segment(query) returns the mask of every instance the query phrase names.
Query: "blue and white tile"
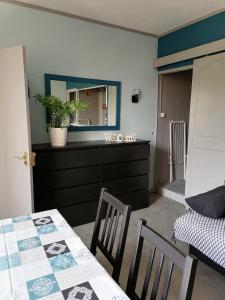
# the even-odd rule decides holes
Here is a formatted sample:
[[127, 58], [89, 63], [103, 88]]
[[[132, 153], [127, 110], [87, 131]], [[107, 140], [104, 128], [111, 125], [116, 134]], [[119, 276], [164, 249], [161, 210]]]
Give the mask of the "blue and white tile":
[[4, 233], [4, 226], [3, 221], [0, 220], [0, 237], [2, 233], [3, 235]]
[[5, 242], [6, 242], [7, 253], [8, 255], [18, 252], [17, 238], [15, 232], [11, 232], [7, 234], [7, 237]]
[[4, 229], [4, 225], [0, 224], [0, 235], [4, 235], [5, 233]]
[[22, 215], [24, 216], [19, 216], [12, 218], [12, 222], [14, 223], [23, 222], [30, 220], [31, 220], [31, 216], [29, 215]]
[[76, 261], [70, 252], [69, 252], [49, 258], [49, 261], [53, 270], [53, 272], [56, 272], [61, 271], [66, 269], [71, 268], [77, 265], [77, 263]]
[[[12, 282], [14, 290], [20, 290], [23, 286], [23, 288], [26, 287], [26, 279], [24, 270], [23, 265], [22, 265], [15, 268], [11, 268], [10, 271], [11, 282]], [[17, 299], [16, 297], [15, 299]], [[22, 294], [22, 291], [21, 292]]]
[[29, 294], [30, 300], [40, 299], [40, 298], [48, 296], [55, 293], [59, 292], [59, 287], [55, 277], [54, 274], [49, 274], [49, 275], [39, 278], [32, 280], [27, 282], [27, 289]]
[[37, 236], [37, 232], [35, 226], [29, 228], [25, 228], [17, 231], [14, 231], [16, 239], [19, 240], [21, 240], [25, 238], [23, 237], [30, 238], [36, 236]]
[[8, 257], [9, 261], [9, 264], [10, 268], [20, 267], [22, 265], [20, 255], [21, 254], [17, 252], [17, 253], [10, 254]]
[[[11, 287], [10, 274], [8, 268], [7, 270], [1, 271], [0, 272], [0, 282], [1, 286], [0, 291], [0, 299], [9, 300], [7, 299], [12, 299], [11, 291]], [[5, 288], [2, 288], [3, 287]]]
[[2, 271], [9, 270], [9, 262], [8, 257], [6, 254], [5, 256], [1, 256], [0, 259], [0, 272]]
[[[109, 274], [104, 273], [106, 274], [103, 275], [94, 277], [90, 280], [89, 281], [95, 292], [97, 296], [101, 299], [108, 300], [112, 300], [114, 296], [116, 300], [129, 300], [129, 299], [118, 285], [112, 279]], [[101, 287], [105, 286], [104, 287], [104, 288]]]
[[32, 221], [33, 220], [27, 220], [29, 221], [22, 222], [18, 222], [13, 224], [14, 226], [15, 231], [26, 230], [31, 229], [35, 230], [35, 227]]
[[99, 300], [93, 288], [90, 284], [89, 282], [84, 282], [80, 284], [67, 289], [62, 291], [62, 295], [63, 293], [65, 300], [76, 299], [95, 300]]
[[8, 218], [3, 220], [2, 219], [2, 223], [7, 224], [12, 224], [13, 223], [12, 218]]
[[40, 226], [36, 226], [36, 229], [39, 235], [49, 234], [54, 232], [58, 230], [57, 229], [54, 223], [49, 224]]
[[[24, 234], [21, 234], [21, 231], [16, 232], [18, 231], [9, 232], [6, 236], [7, 250], [9, 254], [11, 254], [15, 252], [18, 252], [18, 246], [17, 241], [20, 241], [26, 239], [34, 238], [37, 234], [36, 230], [32, 232], [28, 229], [26, 233], [25, 231]], [[29, 234], [26, 234], [27, 233]]]
[[45, 260], [32, 262], [31, 264], [27, 264], [23, 265], [24, 275], [27, 281], [28, 280], [29, 280], [41, 277], [53, 273], [52, 268], [47, 258]]
[[0, 233], [0, 257], [6, 255], [6, 247], [4, 235], [1, 235]]
[[86, 247], [80, 239], [73, 238], [71, 239], [66, 240], [66, 242], [71, 252], [75, 258], [78, 264], [82, 264], [87, 263], [91, 260], [95, 260], [94, 256], [91, 253]]
[[[51, 295], [49, 295], [40, 299], [44, 300], [65, 300], [61, 292], [62, 291], [55, 293]], [[78, 300], [82, 300], [84, 299], [80, 299]]]
[[1, 289], [0, 292], [0, 299], [6, 300], [10, 299], [14, 299], [12, 297], [12, 295], [10, 287], [6, 289]]
[[46, 216], [44, 217], [33, 219], [33, 222], [35, 226], [40, 226], [49, 224], [53, 223], [53, 221], [51, 217], [52, 216]]
[[14, 285], [13, 296], [13, 297], [9, 299], [23, 300], [28, 299], [29, 299], [29, 295], [27, 289], [26, 282], [24, 282], [19, 284], [18, 283], [15, 287]]
[[90, 262], [91, 260], [95, 260], [95, 259], [92, 254], [88, 249], [84, 247], [85, 248], [81, 248], [76, 252], [75, 257], [76, 260], [78, 264], [85, 264]]
[[52, 234], [47, 234], [39, 235], [39, 237], [43, 245], [50, 244], [48, 243], [53, 243], [61, 240], [65, 240], [67, 241], [70, 237], [71, 239], [71, 233], [67, 231], [56, 231], [54, 232], [50, 233]]
[[21, 266], [21, 261], [19, 253], [14, 253], [10, 255], [1, 256], [0, 259], [0, 271], [2, 271], [6, 270], [10, 268], [13, 268]]
[[69, 225], [65, 223], [60, 223], [62, 224], [56, 224], [58, 231], [66, 233], [64, 232], [68, 232], [71, 236], [74, 235], [73, 229], [70, 227], [69, 226]]
[[71, 229], [71, 228], [62, 216], [58, 214], [53, 215], [51, 216], [54, 223], [57, 227], [59, 227], [60, 230], [67, 230]]
[[43, 247], [37, 247], [32, 249], [21, 251], [20, 254], [21, 261], [23, 265], [28, 264], [29, 264], [39, 261], [37, 262], [45, 261], [46, 259], [46, 255], [43, 249]]
[[13, 253], [13, 254], [2, 256], [0, 258], [0, 272], [6, 270], [12, 269], [13, 268], [20, 267], [21, 265], [21, 261], [19, 253]]
[[77, 265], [74, 267], [54, 273], [57, 280], [61, 290], [63, 290], [86, 281], [89, 281], [97, 276], [97, 277], [105, 274], [106, 272], [104, 268], [96, 261], [97, 262], [88, 264], [88, 267], [86, 273], [84, 270], [84, 266], [82, 265]]
[[63, 240], [61, 241], [59, 241], [45, 245], [43, 247], [46, 254], [48, 258], [58, 255], [63, 254], [69, 252], [70, 252], [70, 250], [67, 245], [65, 241]]
[[4, 228], [5, 234], [12, 232], [16, 229], [14, 229], [14, 224], [4, 224]]
[[22, 251], [38, 247], [42, 246], [42, 244], [39, 237], [37, 236], [29, 238], [28, 239], [18, 240], [17, 243], [19, 251]]

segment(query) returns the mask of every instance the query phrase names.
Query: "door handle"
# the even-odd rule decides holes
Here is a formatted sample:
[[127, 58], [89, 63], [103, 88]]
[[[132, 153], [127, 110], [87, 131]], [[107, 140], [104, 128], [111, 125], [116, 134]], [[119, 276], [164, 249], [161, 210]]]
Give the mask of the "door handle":
[[30, 156], [29, 158], [29, 153], [27, 152], [23, 152], [25, 153], [21, 156], [15, 156], [14, 158], [21, 160], [23, 160], [25, 166], [29, 166], [28, 165], [33, 167], [34, 166], [35, 166], [36, 157], [36, 153], [35, 152], [31, 152]]
[[14, 158], [21, 160], [23, 160], [24, 164], [24, 165], [28, 166], [28, 152], [23, 152], [25, 153], [21, 156], [15, 156]]

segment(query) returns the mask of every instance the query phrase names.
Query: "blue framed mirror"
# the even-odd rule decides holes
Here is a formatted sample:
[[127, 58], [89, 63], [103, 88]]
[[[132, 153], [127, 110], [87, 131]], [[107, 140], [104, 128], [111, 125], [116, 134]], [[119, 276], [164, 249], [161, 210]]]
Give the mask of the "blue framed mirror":
[[85, 131], [116, 130], [120, 130], [120, 114], [121, 92], [121, 82], [117, 81], [102, 80], [96, 79], [84, 78], [50, 74], [45, 74], [45, 93], [47, 96], [52, 95], [56, 96], [65, 101], [69, 101], [76, 100], [88, 104], [88, 106], [84, 111], [80, 111], [71, 116], [70, 120], [70, 124], [68, 128], [69, 131]]

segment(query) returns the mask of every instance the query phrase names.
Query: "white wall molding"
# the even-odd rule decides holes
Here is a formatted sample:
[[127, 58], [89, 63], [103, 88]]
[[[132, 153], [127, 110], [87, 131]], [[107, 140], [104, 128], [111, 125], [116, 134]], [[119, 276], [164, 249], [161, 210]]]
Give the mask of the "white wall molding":
[[216, 53], [225, 50], [225, 39], [221, 39], [217, 41], [216, 41], [206, 44], [192, 48], [182, 51], [166, 56], [159, 58], [154, 60], [153, 64], [154, 68], [155, 68], [186, 60], [195, 58], [210, 54]]
[[158, 72], [158, 75], [167, 74], [173, 73], [180, 72], [188, 70], [192, 70], [193, 69], [193, 65], [190, 65], [181, 67], [175, 68], [173, 68], [161, 71]]

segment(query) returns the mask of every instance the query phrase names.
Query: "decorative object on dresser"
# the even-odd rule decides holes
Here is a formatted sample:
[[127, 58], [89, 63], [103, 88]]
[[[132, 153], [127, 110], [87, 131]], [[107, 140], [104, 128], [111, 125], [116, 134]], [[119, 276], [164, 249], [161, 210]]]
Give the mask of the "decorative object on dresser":
[[49, 124], [47, 124], [49, 133], [50, 142], [53, 147], [64, 147], [66, 143], [67, 137], [67, 128], [69, 124], [69, 119], [74, 113], [77, 114], [77, 112], [87, 109], [88, 105], [89, 104], [81, 102], [79, 99], [72, 101], [64, 101], [58, 97], [53, 95], [49, 96], [45, 96], [37, 93], [34, 97], [36, 101], [42, 104], [46, 109], [48, 114]]
[[128, 143], [107, 143], [104, 141], [96, 141], [74, 142], [69, 143], [63, 148], [53, 148], [48, 144], [39, 144], [33, 145], [33, 151], [36, 152], [36, 165], [33, 169], [34, 187], [34, 201], [35, 211], [40, 211], [55, 208], [57, 208], [70, 224], [74, 226], [94, 221], [97, 209], [99, 196], [101, 188], [105, 187], [122, 202], [130, 205], [135, 209], [147, 207], [149, 202], [149, 164], [150, 148], [149, 141], [137, 140], [136, 142]]
[[136, 134], [133, 133], [128, 135], [125, 135], [121, 133], [117, 134], [112, 133], [108, 132], [110, 133], [106, 133], [104, 134], [105, 138], [105, 141], [108, 142], [113, 142], [117, 143], [126, 142], [135, 142], [136, 140]]

